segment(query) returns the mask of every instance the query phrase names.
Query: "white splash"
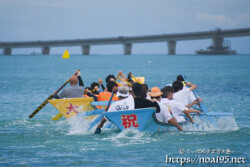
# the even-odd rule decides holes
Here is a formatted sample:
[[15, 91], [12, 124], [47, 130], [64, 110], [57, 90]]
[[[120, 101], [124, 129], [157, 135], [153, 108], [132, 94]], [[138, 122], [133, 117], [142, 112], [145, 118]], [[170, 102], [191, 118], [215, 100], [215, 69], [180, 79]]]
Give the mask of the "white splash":
[[69, 133], [68, 131], [67, 135], [79, 135], [91, 133], [88, 130], [89, 125], [89, 121], [81, 117], [79, 117], [73, 116], [66, 120], [66, 123], [70, 125], [69, 129]]
[[203, 131], [207, 132], [209, 131], [213, 132], [218, 131], [236, 131], [239, 129], [237, 125], [234, 117], [226, 116], [228, 117], [212, 118], [211, 116], [211, 119], [205, 119], [203, 120], [197, 117], [194, 118], [195, 123], [193, 124], [191, 124], [189, 123], [183, 126], [184, 131]]
[[112, 141], [111, 143], [117, 147], [128, 146], [126, 145], [144, 144], [149, 143], [158, 139], [154, 138], [156, 139], [150, 137], [150, 132], [141, 132], [133, 128], [129, 128], [124, 130], [119, 133], [115, 133], [107, 137], [100, 139], [103, 140]]

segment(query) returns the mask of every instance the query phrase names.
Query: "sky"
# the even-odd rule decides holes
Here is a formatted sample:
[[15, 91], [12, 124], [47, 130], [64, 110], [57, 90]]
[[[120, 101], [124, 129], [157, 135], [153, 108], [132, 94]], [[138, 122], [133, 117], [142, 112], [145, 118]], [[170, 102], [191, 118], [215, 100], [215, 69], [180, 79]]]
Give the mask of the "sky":
[[[55, 0], [0, 0], [0, 42], [21, 41], [80, 39], [127, 36], [155, 35], [215, 30], [216, 28], [227, 29], [250, 28], [250, 0], [150, 0]], [[212, 44], [212, 39], [203, 40], [181, 41], [177, 42], [176, 49], [176, 54], [194, 54], [196, 50], [204, 49]], [[157, 43], [133, 44], [132, 54], [167, 54], [167, 45], [164, 41]], [[123, 54], [123, 45], [104, 45], [102, 46], [91, 46], [90, 54]], [[239, 37], [235, 38], [227, 38], [224, 40], [231, 40], [231, 47], [241, 53], [250, 53], [250, 37]], [[70, 53], [77, 54], [81, 54], [81, 47], [70, 47], [51, 48], [51, 54], [62, 54], [66, 48]], [[41, 48], [31, 48], [27, 49], [13, 49], [12, 54], [37, 52], [41, 52]]]

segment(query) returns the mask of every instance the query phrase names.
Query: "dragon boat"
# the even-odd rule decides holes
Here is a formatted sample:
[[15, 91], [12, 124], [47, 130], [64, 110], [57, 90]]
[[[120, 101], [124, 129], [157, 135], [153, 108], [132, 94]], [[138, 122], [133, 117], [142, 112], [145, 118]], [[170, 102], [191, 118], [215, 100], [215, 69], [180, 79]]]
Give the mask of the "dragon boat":
[[[113, 124], [121, 130], [129, 128], [134, 128], [140, 131], [149, 131], [153, 132], [160, 131], [177, 131], [177, 128], [167, 123], [160, 122], [156, 119], [155, 112], [155, 108], [148, 108], [131, 110], [112, 112], [107, 112], [103, 109], [108, 107], [114, 101], [111, 101], [113, 93], [109, 101], [94, 101], [93, 98], [78, 98], [56, 99], [52, 99], [52, 94], [28, 117], [31, 118], [39, 112], [48, 102], [52, 104], [59, 112], [57, 115], [52, 118], [52, 120], [58, 120], [63, 116], [67, 119], [73, 116], [81, 116], [90, 121], [89, 130], [98, 124], [104, 116]], [[227, 120], [226, 118], [235, 116], [232, 112], [209, 112], [203, 103], [199, 101], [200, 110], [204, 113], [197, 115], [192, 114], [193, 117], [199, 117], [202, 122], [207, 122], [216, 126], [218, 118], [223, 118], [221, 119]], [[69, 81], [68, 79], [56, 92], [59, 92]], [[184, 121], [186, 122], [178, 123], [182, 125], [190, 123], [189, 121]], [[198, 100], [197, 93], [193, 91], [193, 93]], [[183, 74], [182, 76], [186, 82], [188, 82]]]
[[[178, 131], [178, 129], [168, 123], [165, 123], [158, 121], [155, 115], [155, 108], [147, 108], [130, 110], [122, 111], [111, 112], [107, 112], [103, 109], [97, 109], [96, 106], [104, 106], [108, 104], [108, 101], [93, 101], [93, 98], [73, 98], [69, 99], [60, 99], [48, 100], [59, 112], [59, 114], [55, 116], [53, 120], [58, 120], [61, 116], [65, 116], [67, 119], [73, 116], [82, 117], [90, 121], [89, 130], [99, 123], [103, 116], [104, 116], [114, 125], [121, 131], [125, 129], [132, 128], [142, 131], [159, 132], [163, 132]], [[203, 108], [206, 112], [198, 115], [196, 114], [190, 114], [195, 118], [199, 118], [203, 122], [217, 126], [217, 120], [221, 118], [225, 119], [228, 117], [235, 115], [231, 112], [208, 112], [203, 104]], [[189, 121], [178, 123], [181, 125], [191, 124]], [[109, 123], [106, 127], [111, 127]], [[199, 123], [194, 125], [199, 126]], [[110, 102], [113, 103], [114, 101]]]

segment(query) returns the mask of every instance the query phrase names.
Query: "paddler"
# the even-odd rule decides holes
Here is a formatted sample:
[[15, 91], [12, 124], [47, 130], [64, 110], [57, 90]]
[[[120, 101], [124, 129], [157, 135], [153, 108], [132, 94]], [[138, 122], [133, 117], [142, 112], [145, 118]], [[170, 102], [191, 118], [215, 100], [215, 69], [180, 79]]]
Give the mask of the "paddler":
[[144, 98], [143, 96], [143, 92], [142, 85], [138, 83], [134, 83], [132, 87], [132, 94], [134, 98], [135, 105], [135, 109], [143, 108], [154, 107], [156, 108], [156, 112], [160, 112], [160, 108], [157, 102], [153, 102], [149, 100]]
[[[70, 87], [63, 89], [61, 93], [58, 95], [57, 96], [56, 92], [53, 92], [54, 95], [52, 96], [56, 99], [67, 98], [78, 98], [83, 97], [84, 91], [84, 84], [81, 77], [80, 70], [75, 71], [76, 75], [71, 76], [69, 80], [70, 86]], [[79, 82], [79, 87], [78, 84], [78, 80]]]
[[[178, 75], [176, 79], [178, 79], [176, 80], [182, 82], [183, 86], [183, 90], [188, 89], [190, 89], [186, 86], [191, 84], [190, 83], [189, 81], [187, 84], [183, 77], [182, 75]], [[192, 91], [190, 91], [188, 99], [188, 102], [189, 104], [196, 100], [196, 98]], [[201, 98], [199, 96], [199, 101], [203, 102], [202, 101]]]
[[189, 101], [190, 93], [193, 93], [191, 92], [197, 88], [197, 86], [196, 85], [191, 83], [192, 82], [185, 83], [190, 87], [186, 89], [187, 88], [183, 89], [183, 83], [179, 81], [175, 81], [172, 83], [172, 87], [174, 91], [173, 98], [174, 100], [178, 101], [184, 105], [185, 106], [189, 108], [193, 106], [194, 104], [198, 104], [198, 100], [194, 99], [195, 100], [190, 103]]
[[187, 120], [182, 116], [179, 115], [185, 114], [185, 116], [189, 119], [191, 123], [194, 123], [193, 119], [191, 118], [190, 113], [200, 113], [200, 111], [194, 109], [190, 109], [185, 106], [181, 103], [176, 100], [174, 100], [172, 99], [174, 92], [171, 86], [166, 86], [166, 87], [162, 89], [163, 95], [163, 96], [167, 98], [162, 98], [161, 102], [166, 106], [168, 106], [173, 116], [177, 121], [178, 122], [184, 122]]
[[[113, 88], [118, 85], [113, 81], [111, 81], [107, 83], [107, 91], [101, 92], [99, 93], [98, 97], [98, 101], [109, 101], [110, 97], [111, 97]], [[112, 102], [113, 100], [116, 101], [119, 99], [115, 96], [113, 96]]]
[[[116, 96], [118, 97], [119, 101], [117, 101], [112, 104], [111, 105], [108, 110], [108, 112], [122, 111], [126, 110], [130, 110], [134, 109], [134, 100], [132, 96], [132, 95], [129, 94], [129, 88], [125, 82], [122, 82], [118, 89], [116, 86], [113, 88], [113, 92], [117, 92]], [[101, 129], [106, 121], [106, 119], [104, 116], [101, 121], [98, 125], [96, 130], [95, 131], [96, 135], [98, 133], [101, 133]]]
[[161, 95], [164, 93], [157, 87], [153, 87], [150, 92], [149, 95], [153, 101], [156, 101], [160, 107], [160, 112], [156, 112], [155, 114], [158, 121], [165, 123], [168, 123], [178, 128], [179, 131], [182, 131], [182, 127], [178, 124], [175, 118], [171, 115], [169, 110], [166, 105], [164, 105], [161, 101]]

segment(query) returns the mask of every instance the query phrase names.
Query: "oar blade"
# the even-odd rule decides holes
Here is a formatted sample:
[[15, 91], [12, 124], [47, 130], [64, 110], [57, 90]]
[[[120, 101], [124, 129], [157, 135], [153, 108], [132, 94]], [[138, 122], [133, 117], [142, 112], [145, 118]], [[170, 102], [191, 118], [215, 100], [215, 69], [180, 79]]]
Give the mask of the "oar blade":
[[55, 120], [55, 121], [60, 119], [63, 115], [62, 113], [58, 113], [58, 114], [54, 116], [51, 120]]
[[103, 116], [103, 114], [102, 114], [94, 120], [90, 125], [88, 129], [89, 130], [93, 128], [94, 126], [100, 122]]
[[[217, 117], [222, 116], [233, 116], [235, 115], [231, 112], [210, 112], [206, 113], [202, 113], [198, 114], [194, 113], [190, 113], [191, 116], [219, 116]], [[179, 115], [182, 116], [183, 116], [183, 114]]]

